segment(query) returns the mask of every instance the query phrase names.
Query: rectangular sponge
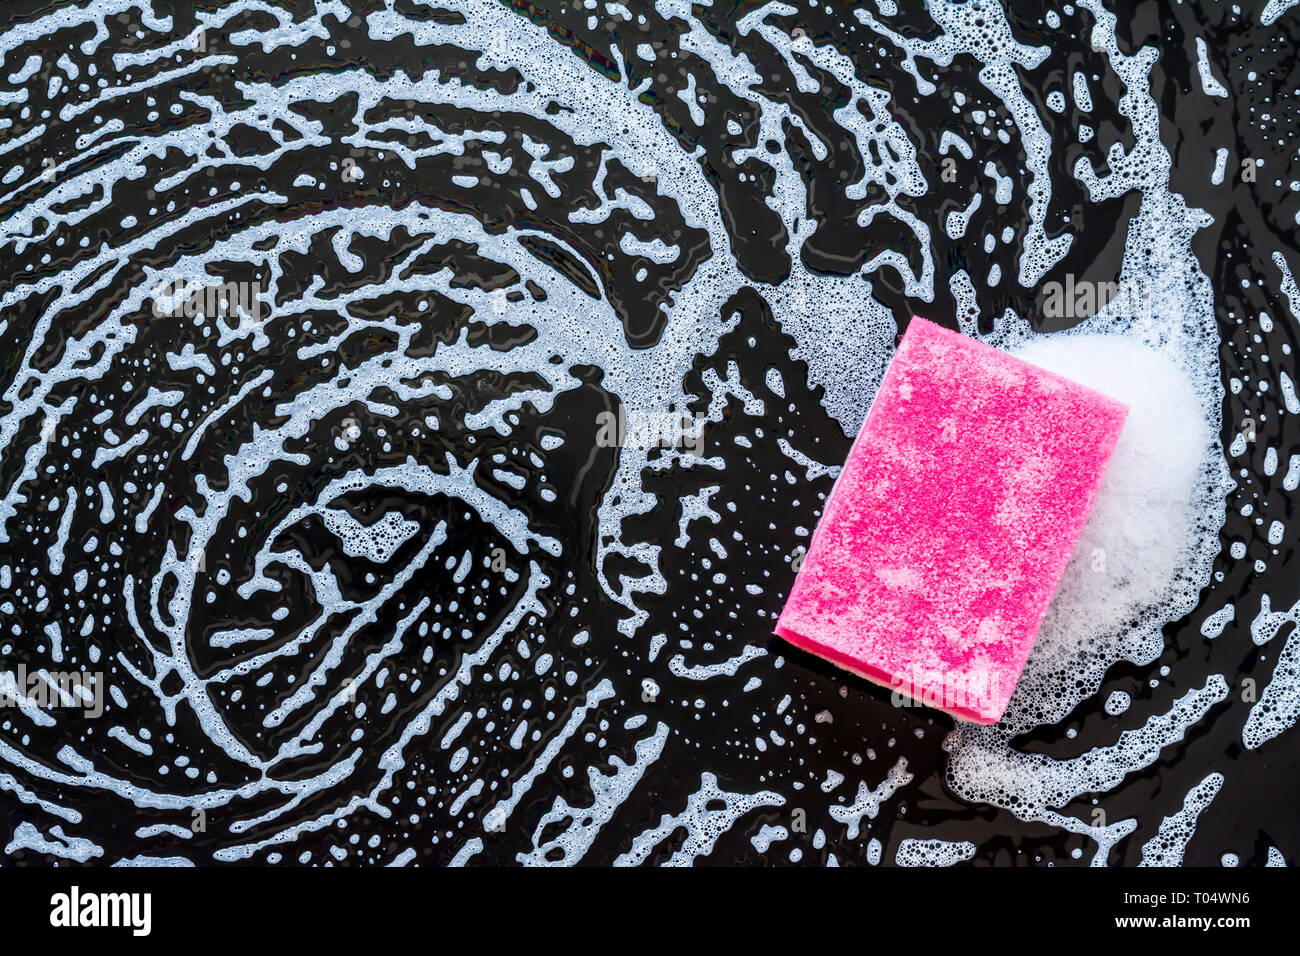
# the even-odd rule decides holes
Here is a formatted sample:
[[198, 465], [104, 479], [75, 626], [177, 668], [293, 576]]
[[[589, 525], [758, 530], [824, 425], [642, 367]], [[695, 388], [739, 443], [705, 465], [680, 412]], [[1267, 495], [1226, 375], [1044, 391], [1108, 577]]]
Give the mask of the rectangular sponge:
[[954, 716], [980, 723], [994, 723], [1002, 717], [1089, 511], [1128, 412], [1122, 403], [916, 316], [911, 321], [826, 506], [775, 630], [779, 636], [852, 672]]

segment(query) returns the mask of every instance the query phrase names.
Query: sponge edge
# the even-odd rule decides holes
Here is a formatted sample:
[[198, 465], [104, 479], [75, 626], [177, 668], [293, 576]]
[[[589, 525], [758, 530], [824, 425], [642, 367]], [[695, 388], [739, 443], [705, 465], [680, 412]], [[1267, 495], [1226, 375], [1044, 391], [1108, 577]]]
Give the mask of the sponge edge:
[[1086, 519], [1128, 412], [1123, 403], [918, 317], [912, 319], [827, 504], [775, 631], [780, 637], [849, 671], [958, 718], [988, 724], [1001, 719]]

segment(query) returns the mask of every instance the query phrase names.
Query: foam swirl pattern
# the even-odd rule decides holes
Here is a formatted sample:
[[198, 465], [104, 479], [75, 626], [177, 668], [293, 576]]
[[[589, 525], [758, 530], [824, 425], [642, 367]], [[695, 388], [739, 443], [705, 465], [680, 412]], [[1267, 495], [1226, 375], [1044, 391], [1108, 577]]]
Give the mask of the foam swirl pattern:
[[[1106, 863], [1293, 860], [1300, 832], [1282, 800], [1253, 820], [1242, 788], [1295, 786], [1267, 775], [1259, 755], [1294, 752], [1299, 700], [1289, 495], [1300, 473], [1294, 418], [1295, 207], [1272, 132], [1229, 134], [1233, 104], [1279, 97], [1235, 67], [1297, 25], [1177, 8], [1172, 33], [1093, 0], [1008, 15], [997, 3], [762, 5], [471, 0], [153, 5], [144, 0], [6, 6], [0, 49], [0, 671], [96, 674], [94, 689], [41, 699], [0, 681], [0, 845], [8, 862], [551, 865]], [[796, 564], [908, 315], [923, 314], [1116, 395], [1134, 408], [1117, 460], [1005, 721], [993, 728], [960, 727], [792, 650], [770, 635]], [[1142, 290], [1057, 321], [1043, 319], [1043, 288], [1066, 277]], [[676, 445], [602, 440], [619, 411], [628, 422], [687, 421]], [[1174, 149], [1169, 88], [1208, 120]], [[1209, 171], [1227, 148], [1264, 164], [1249, 183]]]

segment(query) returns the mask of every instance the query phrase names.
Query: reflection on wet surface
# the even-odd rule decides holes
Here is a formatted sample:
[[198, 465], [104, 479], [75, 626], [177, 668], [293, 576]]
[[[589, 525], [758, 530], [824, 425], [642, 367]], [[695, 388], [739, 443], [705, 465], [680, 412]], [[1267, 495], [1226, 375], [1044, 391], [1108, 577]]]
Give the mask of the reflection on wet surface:
[[[486, 2], [230, 6], [194, 15], [105, 0], [84, 6], [7, 5], [0, 68], [0, 661], [16, 679], [0, 686], [0, 830], [8, 862], [565, 863], [1024, 864], [1290, 862], [1300, 847], [1291, 801], [1299, 694], [1290, 521], [1300, 453], [1294, 427], [1295, 179], [1285, 145], [1293, 134], [1295, 20], [1154, 3], [1116, 17], [1097, 0], [1066, 7], [992, 3], [830, 6]], [[918, 313], [1127, 397], [1139, 423], [1067, 577], [1003, 726], [960, 727], [787, 646], [770, 634], [798, 561], [902, 327]], [[28, 676], [94, 678], [50, 695]]]

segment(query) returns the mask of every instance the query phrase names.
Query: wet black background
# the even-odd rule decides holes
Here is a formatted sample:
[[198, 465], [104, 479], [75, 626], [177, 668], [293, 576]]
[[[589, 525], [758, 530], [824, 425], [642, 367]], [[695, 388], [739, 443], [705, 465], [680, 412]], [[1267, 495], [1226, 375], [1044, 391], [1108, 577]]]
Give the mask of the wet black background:
[[[689, 382], [706, 405], [707, 390], [698, 376], [711, 367], [724, 376], [734, 361], [746, 386], [768, 403], [765, 416], [748, 416], [734, 398], [724, 421], [706, 432], [709, 447], [728, 449], [725, 472], [698, 474], [677, 468], [647, 480], [647, 487], [661, 495], [661, 506], [626, 529], [627, 538], [671, 542], [677, 530], [678, 496], [704, 485], [722, 485], [712, 504], [725, 518], [722, 527], [709, 530], [730, 545], [727, 560], [711, 556], [705, 535], [696, 534], [685, 548], [664, 547], [660, 568], [670, 584], [664, 597], [642, 600], [650, 615], [637, 642], [622, 640], [613, 629], [619, 609], [596, 591], [591, 572], [594, 510], [608, 483], [610, 459], [580, 442], [596, 410], [611, 405], [598, 370], [586, 370], [588, 385], [567, 396], [548, 417], [527, 424], [538, 436], [553, 428], [571, 436], [560, 456], [548, 456], [548, 482], [565, 492], [566, 508], [549, 511], [524, 493], [514, 502], [533, 516], [537, 526], [565, 541], [566, 559], [553, 576], [578, 586], [578, 597], [567, 600], [557, 589], [546, 597], [551, 614], [542, 625], [548, 647], [566, 648], [576, 627], [565, 619], [569, 601], [586, 600], [581, 624], [592, 629], [597, 661], [574, 689], [560, 688], [571, 698], [609, 676], [622, 696], [635, 696], [642, 677], [652, 677], [662, 689], [650, 725], [661, 716], [673, 730], [663, 756], [605, 828], [582, 863], [607, 863], [629, 848], [633, 836], [684, 808], [687, 796], [699, 788], [702, 769], [716, 774], [725, 789], [748, 793], [771, 787], [790, 798], [786, 806], [750, 812], [718, 840], [714, 851], [697, 864], [783, 864], [794, 846], [802, 848], [801, 864], [817, 864], [833, 852], [841, 865], [863, 864], [866, 839], [877, 836], [885, 846], [884, 862], [891, 862], [899, 841], [907, 837], [973, 841], [977, 846], [976, 865], [1086, 864], [1095, 849], [1092, 842], [1045, 825], [1023, 823], [1007, 812], [957, 801], [944, 784], [941, 742], [951, 720], [927, 711], [894, 708], [887, 694], [769, 636], [790, 573], [788, 557], [801, 542], [792, 529], [814, 524], [821, 497], [830, 490], [828, 477], [803, 483], [793, 490], [775, 481], [791, 464], [774, 446], [776, 435], [783, 435], [816, 460], [838, 463], [847, 453], [849, 441], [820, 406], [820, 391], [795, 388], [805, 380], [804, 367], [788, 358], [792, 342], [758, 291], [744, 288], [727, 305], [744, 317], [711, 355], [699, 355]], [[1254, 752], [1243, 749], [1239, 736], [1249, 708], [1236, 690], [1244, 677], [1265, 685], [1291, 626], [1261, 649], [1250, 642], [1249, 623], [1267, 593], [1275, 610], [1287, 608], [1300, 597], [1291, 528], [1274, 555], [1263, 534], [1271, 520], [1292, 521], [1295, 509], [1281, 484], [1289, 456], [1300, 451], [1300, 434], [1284, 411], [1249, 399], [1252, 388], [1235, 395], [1228, 391], [1223, 411], [1225, 448], [1247, 416], [1261, 424], [1247, 461], [1232, 461], [1239, 488], [1231, 498], [1214, 579], [1196, 612], [1166, 628], [1166, 651], [1149, 666], [1120, 665], [1112, 669], [1101, 689], [1061, 725], [1042, 728], [1017, 742], [1024, 749], [1064, 759], [1112, 742], [1119, 732], [1137, 726], [1216, 672], [1226, 675], [1234, 692], [1148, 768], [1127, 778], [1115, 792], [1099, 796], [1110, 821], [1136, 815], [1140, 827], [1111, 851], [1110, 864], [1133, 865], [1163, 817], [1180, 810], [1184, 795], [1214, 769], [1226, 775], [1225, 785], [1201, 818], [1185, 859], [1192, 865], [1217, 865], [1223, 852], [1237, 853], [1245, 866], [1263, 864], [1270, 845], [1280, 848], [1289, 863], [1300, 857], [1300, 821], [1294, 809], [1300, 789], [1300, 749], [1294, 732], [1280, 736]], [[1123, 5], [1118, 29], [1121, 48], [1130, 53], [1144, 44], [1158, 47], [1160, 58], [1151, 73], [1154, 97], [1161, 104], [1163, 141], [1173, 157], [1173, 188], [1216, 220], [1197, 237], [1196, 252], [1214, 287], [1224, 378], [1273, 379], [1269, 397], [1277, 401], [1276, 368], [1296, 366], [1281, 346], [1297, 347], [1295, 322], [1281, 293], [1272, 254], [1280, 249], [1293, 269], [1300, 268], [1295, 232], [1300, 200], [1292, 189], [1296, 130], [1295, 99], [1300, 82], [1294, 51], [1300, 36], [1300, 13], [1285, 14], [1274, 26], [1262, 27], [1252, 12], [1234, 19], [1223, 4], [1204, 7], [1147, 2]], [[948, 212], [968, 205], [972, 190], [989, 190], [980, 168], [991, 159], [1005, 172], [1019, 168], [1025, 157], [1014, 131], [1009, 145], [980, 138], [973, 161], [958, 160], [960, 173], [953, 183], [940, 178], [938, 144], [944, 128], [968, 135], [971, 109], [994, 109], [992, 94], [981, 98], [977, 63], [964, 55], [943, 70], [935, 96], [918, 98], [914, 82], [882, 42], [867, 43], [867, 31], [842, 29], [848, 4], [832, 4], [832, 12], [802, 10], [792, 17], [770, 16], [769, 21], [837, 43], [875, 83], [891, 91], [890, 108], [917, 147], [931, 190], [909, 206], [931, 226], [937, 277], [934, 303], [906, 298], [897, 277], [887, 270], [877, 273], [874, 290], [902, 325], [914, 312], [956, 325], [946, 277], [962, 268], [976, 278], [983, 325], [1009, 307], [1040, 325], [1037, 291], [1022, 289], [1016, 281], [1019, 241], [985, 254], [980, 241], [987, 230], [1008, 224], [995, 204], [985, 201], [962, 240], [949, 241], [940, 226]], [[1081, 155], [1103, 172], [1111, 143], [1133, 144], [1126, 122], [1115, 107], [1124, 87], [1107, 65], [1104, 53], [1091, 50], [1084, 39], [1093, 21], [1085, 10], [1062, 15], [1062, 28], [1053, 31], [1039, 25], [1047, 6], [1018, 0], [1011, 5], [1013, 28], [1021, 42], [1051, 47], [1050, 57], [1021, 83], [1052, 136], [1051, 176], [1053, 193], [1046, 229], [1050, 237], [1067, 231], [1076, 237], [1068, 256], [1043, 278], [1116, 279], [1128, 224], [1139, 203], [1136, 192], [1094, 205], [1071, 171]], [[682, 143], [683, 155], [702, 144], [706, 163], [730, 221], [733, 249], [746, 276], [756, 283], [779, 283], [789, 272], [783, 223], [760, 199], [771, 174], [754, 159], [741, 170], [732, 163], [721, 116], [740, 116], [749, 133], [756, 125], [749, 105], [701, 79], [701, 88], [717, 95], [706, 107], [709, 118], [701, 129], [685, 119], [686, 107], [675, 93], [685, 85], [686, 61], [667, 55], [676, 45], [673, 28], [652, 14], [643, 33], [603, 23], [590, 30], [585, 9], [570, 10], [563, 3], [515, 3], [516, 12], [548, 26], [555, 37], [616, 82], [617, 72], [605, 52], [613, 41], [620, 46], [633, 86], [649, 75], [653, 83], [641, 98], [654, 106]], [[798, 130], [787, 130], [786, 143], [809, 188], [810, 208], [820, 228], [801, 250], [806, 266], [830, 274], [850, 275], [883, 249], [899, 249], [919, 266], [920, 254], [910, 233], [879, 218], [866, 230], [853, 224], [859, 210], [881, 198], [877, 194], [855, 203], [844, 197], [844, 185], [859, 178], [862, 163], [852, 148], [836, 149], [832, 163], [816, 164]], [[306, 46], [292, 65], [281, 53], [243, 47], [237, 66], [213, 71], [196, 87], [229, 94], [232, 81], [240, 76], [275, 77], [294, 71], [360, 66], [382, 77], [404, 69], [417, 75], [434, 64], [472, 76], [461, 51], [414, 48], [406, 38], [382, 45], [368, 39], [359, 24], [369, 5], [354, 0], [355, 20], [331, 26], [336, 52], [328, 55], [323, 44]], [[796, 103], [819, 134], [837, 144], [846, 137], [828, 116], [844, 95], [830, 77], [820, 94], [799, 94], [782, 61], [754, 35], [737, 36], [731, 24], [757, 4], [720, 4], [696, 11], [715, 34], [749, 53], [765, 80], [759, 91], [774, 100]], [[721, 634], [717, 659], [737, 653], [746, 643], [765, 642], [772, 654], [742, 667], [735, 676], [700, 684], [673, 677], [665, 663], [677, 650], [672, 641], [653, 665], [645, 662], [645, 635], [675, 632], [679, 621], [696, 610], [690, 626], [695, 635]], [[362, 815], [353, 832], [382, 835], [381, 857], [415, 846], [421, 862], [445, 862], [475, 829], [440, 838], [454, 824], [427, 810], [428, 819], [411, 825], [403, 818], [427, 811], [405, 803], [390, 821]], [[610, 733], [609, 750], [574, 748], [554, 764], [516, 812], [519, 819], [535, 820], [559, 793], [577, 807], [588, 801], [585, 766], [602, 767], [611, 751], [629, 759], [637, 735]], [[825, 807], [851, 797], [860, 778], [874, 786], [902, 754], [915, 779], [887, 803], [869, 830], [853, 841], [825, 814]], [[106, 847], [104, 862], [140, 851], [132, 833], [145, 822], [135, 810], [113, 802], [90, 800], [83, 808], [88, 820], [84, 831]], [[414, 197], [436, 204], [449, 169], [429, 164], [408, 179], [409, 195], [380, 194], [370, 183], [313, 202], [363, 209], [372, 202], [399, 204]], [[826, 845], [817, 848], [801, 834], [760, 855], [748, 840], [763, 823], [788, 826], [794, 808], [807, 809], [810, 833], [824, 829]], [[1064, 115], [1055, 114], [1042, 103], [1050, 89], [1069, 89], [1069, 75], [1080, 68], [1103, 79], [1091, 85], [1094, 109], [1087, 117], [1077, 116], [1071, 96]], [[654, 347], [658, 334], [653, 307], [631, 300], [616, 304], [631, 347]], [[492, 841], [472, 863], [508, 863], [530, 848], [531, 823]], [[795, 698], [794, 712], [804, 722], [825, 709], [834, 715], [833, 724], [816, 726], [817, 744], [808, 747], [775, 711], [787, 693]], [[500, 183], [477, 201], [484, 220], [503, 222], [520, 213], [515, 187]], [[1204, 96], [1197, 73], [1195, 37], [1206, 38], [1215, 72], [1231, 91], [1228, 100]], [[360, 462], [381, 462], [385, 456], [371, 446], [356, 450], [356, 460], [337, 459], [322, 440], [309, 471], [332, 473]], [[39, 314], [39, 302], [12, 318], [0, 358], [5, 382], [18, 353], [14, 344]], [[466, 432], [450, 427], [421, 447], [435, 458], [448, 448], [459, 455], [484, 453], [477, 435], [471, 450]], [[328, 831], [302, 837], [280, 850], [290, 862], [307, 849], [318, 862], [345, 836]], [[1202, 620], [1229, 600], [1238, 604], [1237, 619], [1213, 642], [1200, 635]], [[148, 852], [184, 854], [205, 863], [204, 851], [220, 844], [215, 828], [208, 838], [167, 845], [155, 840]], [[461, 249], [449, 257], [459, 274], [478, 286], [492, 281], [492, 268]], [[714, 571], [725, 571], [728, 581], [754, 580], [767, 571], [773, 584], [758, 597], [705, 583]], [[701, 254], [700, 237], [682, 233], [670, 204], [656, 203], [665, 237]], [[937, 30], [922, 10], [908, 10], [888, 21], [904, 35], [933, 35]], [[221, 457], [248, 422], [229, 424], [230, 436], [217, 432], [201, 472], [219, 472]], [[4, 794], [0, 794], [0, 837], [33, 811]], [[61, 132], [55, 127], [38, 147], [62, 158], [70, 152], [78, 129]], [[456, 412], [475, 406], [474, 383], [460, 383], [441, 420], [456, 421]], [[318, 263], [313, 256], [296, 266], [299, 275], [315, 268], [331, 282], [351, 281], [322, 252]], [[23, 21], [47, 5], [15, 1], [0, 9], [0, 25]], [[737, 743], [775, 730], [793, 741], [760, 754]], [[1021, 238], [1030, 220], [1022, 181], [1017, 181], [1011, 223]], [[1118, 719], [1107, 716], [1101, 707], [1114, 689], [1131, 693], [1134, 705]], [[347, 107], [322, 107], [317, 115], [336, 136], [348, 130]], [[249, 521], [277, 506], [272, 474], [249, 509]], [[144, 220], [144, 197], [126, 192], [114, 194], [116, 219], [133, 210]], [[607, 288], [616, 288], [631, 264], [602, 262], [592, 255]], [[764, 375], [769, 366], [781, 370], [791, 399], [785, 403], [765, 388]], [[1209, 182], [1216, 147], [1228, 147], [1227, 181], [1220, 187]], [[188, 29], [189, 3], [158, 4], [156, 13], [173, 12], [178, 34]], [[829, 767], [847, 775], [847, 781], [828, 797], [817, 788]], [[650, 65], [633, 54], [638, 43], [661, 40], [659, 61]], [[683, 831], [659, 846], [648, 862], [663, 862], [682, 844]], [[374, 249], [366, 257], [366, 274], [381, 274], [390, 250]], [[494, 758], [503, 767], [525, 765], [530, 757], [498, 747]], [[156, 550], [130, 555], [141, 577], [156, 564]], [[1265, 160], [1254, 182], [1242, 181], [1241, 164], [1244, 158]], [[601, 707], [584, 729], [604, 715], [616, 729], [629, 711]], [[459, 531], [486, 551], [494, 542], [486, 528]], [[559, 204], [572, 202], [587, 164], [580, 162]], [[1275, 476], [1263, 475], [1264, 451], [1275, 446], [1281, 463]], [[1093, 805], [1085, 797], [1061, 811], [1088, 820]], [[24, 202], [25, 196], [0, 193], [0, 218]], [[446, 502], [405, 502], [405, 509], [427, 507], [430, 514], [451, 513]], [[17, 863], [49, 863], [49, 857], [21, 850], [8, 859]], [[1248, 554], [1238, 561], [1227, 555], [1227, 541], [1247, 540]], [[981, 280], [995, 261], [1002, 266], [1002, 281], [988, 289]], [[283, 191], [296, 169], [274, 170], [267, 178]], [[1098, 132], [1089, 143], [1079, 143], [1074, 131], [1081, 120]], [[752, 438], [754, 449], [741, 455], [731, 438], [742, 433]], [[491, 707], [493, 691], [477, 683], [469, 691]], [[175, 341], [144, 338], [137, 347], [175, 348]], [[1273, 332], [1263, 334], [1256, 317], [1264, 311], [1274, 318]], [[99, 61], [117, 43], [129, 47], [129, 30], [96, 54]], [[957, 90], [969, 97], [960, 114], [951, 112]], [[1167, 664], [1172, 672], [1153, 689], [1147, 683]], [[693, 701], [707, 697], [706, 719], [697, 719]], [[7, 486], [17, 464], [7, 459], [0, 470]], [[1263, 524], [1237, 513], [1249, 501]], [[764, 683], [748, 694], [741, 688], [757, 673]], [[664, 276], [664, 288], [690, 280], [688, 275]], [[452, 330], [469, 317], [447, 314], [446, 329]], [[563, 213], [544, 207], [540, 217], [558, 223]], [[3, 66], [11, 72], [25, 58], [14, 54]], [[167, 262], [175, 250], [156, 249], [157, 262]], [[322, 434], [337, 432], [339, 421], [322, 422]], [[21, 261], [0, 282], [8, 291]], [[38, 77], [30, 85], [37, 102], [44, 89]], [[177, 749], [184, 752], [190, 727], [182, 729]], [[201, 244], [212, 239], [200, 232], [185, 239]], [[1264, 574], [1253, 571], [1256, 558], [1268, 561]], [[488, 392], [508, 388], [510, 383], [488, 382]], [[47, 269], [55, 272], [71, 261], [56, 259]], [[507, 88], [513, 80], [507, 75], [491, 80]], [[437, 740], [446, 726], [434, 726], [428, 736]], [[859, 767], [852, 758], [876, 750]], [[390, 454], [399, 458], [413, 449], [405, 445]], [[700, 572], [705, 557], [713, 562], [708, 575]], [[577, 769], [571, 778], [560, 774], [565, 765]], [[183, 497], [167, 504], [173, 514], [183, 501]], [[789, 785], [795, 780], [806, 784], [797, 794]], [[544, 124], [539, 120], [531, 133], [541, 137]], [[784, 667], [772, 669], [778, 654], [785, 658]], [[58, 740], [33, 745], [55, 749]], [[279, 4], [287, 9], [310, 7], [303, 4]], [[694, 265], [688, 252], [680, 268]], [[146, 334], [166, 337], [156, 327]], [[1070, 852], [1082, 848], [1079, 861]]]

